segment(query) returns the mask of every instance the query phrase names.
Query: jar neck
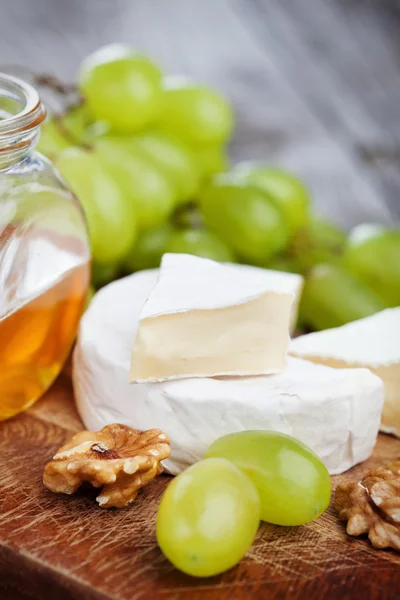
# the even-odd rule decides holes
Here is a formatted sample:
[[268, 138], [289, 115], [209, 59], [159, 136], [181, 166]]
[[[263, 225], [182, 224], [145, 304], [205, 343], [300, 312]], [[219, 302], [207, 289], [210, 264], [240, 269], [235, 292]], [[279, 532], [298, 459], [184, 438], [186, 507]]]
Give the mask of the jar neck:
[[38, 140], [40, 133], [40, 125], [44, 119], [46, 114], [38, 93], [32, 86], [21, 80], [0, 72], [0, 172], [22, 160], [32, 151]]

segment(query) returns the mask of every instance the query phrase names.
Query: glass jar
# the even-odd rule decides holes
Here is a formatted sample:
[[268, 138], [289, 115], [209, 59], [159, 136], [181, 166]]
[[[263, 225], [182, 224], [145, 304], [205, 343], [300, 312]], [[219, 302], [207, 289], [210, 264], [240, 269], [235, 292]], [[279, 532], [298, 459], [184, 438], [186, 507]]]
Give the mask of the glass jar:
[[35, 89], [21, 80], [0, 73], [0, 419], [6, 419], [25, 409], [41, 396], [58, 375], [70, 351], [86, 301], [90, 275], [90, 252], [85, 222], [80, 206], [47, 159], [33, 150], [40, 134], [40, 126], [45, 117], [45, 111]]

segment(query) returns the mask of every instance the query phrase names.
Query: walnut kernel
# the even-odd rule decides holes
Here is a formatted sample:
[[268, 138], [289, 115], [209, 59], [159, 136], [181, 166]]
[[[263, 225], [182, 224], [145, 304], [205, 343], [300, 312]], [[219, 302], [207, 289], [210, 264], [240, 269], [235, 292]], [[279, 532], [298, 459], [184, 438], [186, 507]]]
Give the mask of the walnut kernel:
[[363, 480], [359, 482], [344, 482], [337, 487], [335, 498], [335, 507], [339, 514], [339, 519], [347, 521], [347, 534], [354, 536], [367, 534], [372, 545], [378, 548], [391, 548], [400, 551], [400, 460], [383, 467], [380, 467], [366, 474]]
[[46, 487], [55, 493], [74, 494], [83, 482], [88, 482], [96, 488], [103, 488], [96, 500], [102, 508], [116, 507], [126, 507], [136, 498], [138, 491], [164, 470], [159, 462], [165, 459], [170, 455], [170, 444], [168, 436], [157, 429], [144, 431], [136, 430], [121, 424], [115, 424], [104, 427], [100, 432], [81, 431], [59, 449], [51, 462], [47, 464], [44, 470], [43, 481]]

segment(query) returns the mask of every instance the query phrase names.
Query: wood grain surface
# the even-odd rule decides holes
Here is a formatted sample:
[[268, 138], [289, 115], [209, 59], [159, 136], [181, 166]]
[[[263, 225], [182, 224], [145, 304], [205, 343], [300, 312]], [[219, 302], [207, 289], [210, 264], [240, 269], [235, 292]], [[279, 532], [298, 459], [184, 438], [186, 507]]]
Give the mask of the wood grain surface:
[[[313, 523], [300, 527], [281, 527], [263, 524], [252, 547], [239, 565], [221, 576], [198, 580], [179, 573], [163, 556], [157, 546], [155, 536], [155, 517], [160, 497], [170, 478], [163, 475], [142, 491], [130, 509], [106, 510], [98, 507], [92, 489], [70, 497], [56, 495], [46, 490], [42, 483], [43, 467], [62, 443], [83, 427], [75, 411], [69, 377], [63, 375], [44, 398], [26, 413], [0, 425], [0, 600], [75, 600], [190, 600], [231, 600], [258, 599], [279, 600], [287, 597], [293, 600], [368, 599], [393, 600], [400, 598], [400, 554], [390, 551], [379, 551], [372, 548], [366, 539], [354, 539], [346, 535], [344, 524], [339, 521], [332, 507]], [[343, 475], [332, 478], [335, 486], [344, 477], [358, 478], [369, 468], [400, 457], [400, 440], [381, 434], [372, 458]]]

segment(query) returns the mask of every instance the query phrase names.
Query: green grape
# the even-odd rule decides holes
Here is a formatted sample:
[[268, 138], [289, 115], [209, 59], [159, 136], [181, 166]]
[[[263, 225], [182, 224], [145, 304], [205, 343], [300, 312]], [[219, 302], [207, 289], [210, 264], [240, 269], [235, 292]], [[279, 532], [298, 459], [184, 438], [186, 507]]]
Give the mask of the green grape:
[[306, 226], [310, 218], [310, 197], [308, 192], [302, 181], [290, 173], [276, 168], [248, 163], [241, 163], [235, 166], [234, 172], [243, 177], [250, 183], [266, 193], [278, 204], [285, 215], [291, 233]]
[[207, 225], [213, 231], [243, 259], [255, 264], [263, 264], [272, 256], [285, 248], [288, 240], [288, 231], [283, 214], [265, 194], [256, 188], [241, 181], [237, 181], [235, 177], [228, 174], [220, 174], [215, 176], [210, 183], [203, 191], [200, 198], [200, 206]]
[[199, 172], [192, 154], [181, 142], [169, 138], [162, 133], [154, 132], [149, 132], [134, 138], [134, 146], [140, 149], [143, 154], [165, 177], [169, 179], [178, 192], [178, 198], [180, 202], [185, 201], [190, 198], [199, 190], [200, 180]]
[[240, 561], [251, 545], [259, 526], [260, 504], [258, 493], [252, 481], [233, 464], [225, 459], [213, 458], [196, 463], [171, 481], [162, 498], [158, 509], [156, 531], [158, 544], [163, 552], [173, 565], [185, 573], [197, 577], [209, 577], [228, 570]]
[[206, 230], [198, 229], [188, 229], [175, 232], [167, 244], [166, 252], [173, 253], [190, 254], [215, 260], [221, 262], [234, 262], [235, 258], [233, 253], [227, 245], [212, 233]]
[[313, 268], [306, 279], [300, 305], [299, 314], [301, 322], [315, 329], [319, 330], [337, 327], [354, 320], [360, 319], [375, 313], [387, 307], [380, 297], [372, 290], [354, 278], [352, 274], [335, 264], [320, 264]]
[[206, 452], [206, 458], [227, 458], [232, 462], [254, 482], [260, 496], [261, 508], [261, 519], [270, 523], [289, 526], [301, 525], [313, 520], [326, 510], [330, 502], [331, 482], [329, 474], [324, 464], [314, 452], [301, 442], [286, 434], [269, 431], [241, 431], [241, 432], [225, 435], [214, 442]]
[[320, 218], [312, 218], [306, 228], [298, 231], [292, 240], [288, 252], [292, 260], [296, 262], [301, 272], [306, 273], [316, 264], [334, 261], [339, 258], [343, 251], [346, 241], [346, 237], [344, 232], [331, 222]]
[[387, 305], [392, 307], [400, 305], [400, 229], [386, 229], [378, 225], [360, 225], [351, 232], [343, 257], [343, 265], [361, 282], [367, 285], [381, 297]]
[[217, 173], [229, 170], [230, 165], [229, 158], [224, 147], [219, 145], [215, 146], [207, 147], [197, 150], [194, 154], [194, 156], [203, 179], [206, 179]]
[[132, 150], [130, 142], [111, 137], [105, 137], [97, 140], [95, 150], [101, 162], [114, 177], [128, 203], [134, 206], [139, 228], [144, 231], [161, 225], [172, 213], [176, 203], [176, 193], [170, 182], [166, 178], [153, 164]]
[[166, 251], [167, 245], [175, 230], [171, 223], [166, 222], [157, 228], [139, 233], [138, 239], [132, 248], [125, 261], [124, 265], [128, 272], [133, 272], [138, 270], [155, 268], [159, 266], [163, 255]]
[[190, 146], [194, 148], [221, 144], [228, 140], [232, 132], [234, 124], [234, 115], [230, 104], [222, 95], [204, 85], [197, 84], [181, 77], [165, 77], [163, 81], [164, 92], [163, 96], [164, 110], [161, 126], [164, 131], [185, 142]]
[[80, 202], [86, 215], [93, 258], [98, 263], [111, 263], [121, 261], [133, 245], [136, 235], [136, 219], [133, 204], [126, 202], [118, 186], [94, 154], [77, 148], [69, 148], [58, 155], [55, 164], [63, 177]]
[[112, 281], [116, 279], [121, 269], [120, 265], [118, 263], [104, 264], [99, 264], [94, 262], [92, 265], [91, 281], [93, 286], [98, 289], [106, 285]]
[[117, 44], [111, 44], [98, 50], [84, 60], [81, 66], [79, 77], [79, 86], [95, 119], [108, 121], [113, 130], [123, 133], [131, 133], [139, 130], [157, 119], [160, 115], [162, 104], [161, 75], [158, 67], [147, 58], [138, 54], [128, 46]]

